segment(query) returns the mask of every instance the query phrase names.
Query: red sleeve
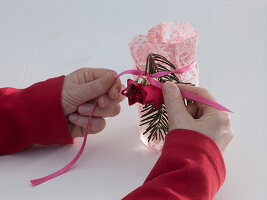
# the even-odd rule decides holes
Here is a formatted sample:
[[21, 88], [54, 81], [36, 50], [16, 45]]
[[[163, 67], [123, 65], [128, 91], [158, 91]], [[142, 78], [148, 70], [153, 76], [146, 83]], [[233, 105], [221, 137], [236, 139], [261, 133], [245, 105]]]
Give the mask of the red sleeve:
[[165, 143], [160, 157], [145, 181], [144, 184], [131, 193], [126, 196], [124, 200], [142, 199], [149, 200], [159, 200], [166, 199], [170, 200], [174, 199], [185, 200], [211, 200], [224, 182], [226, 173], [223, 158], [217, 146], [213, 140], [204, 134], [190, 130], [180, 129], [176, 129], [167, 134]]
[[5, 88], [0, 89], [0, 155], [9, 154], [23, 149], [33, 144], [49, 145], [54, 144], [63, 144], [72, 143], [72, 138], [69, 132], [61, 104], [61, 92], [64, 80], [64, 76], [62, 76], [57, 78], [49, 79], [45, 81], [37, 83], [25, 89]]

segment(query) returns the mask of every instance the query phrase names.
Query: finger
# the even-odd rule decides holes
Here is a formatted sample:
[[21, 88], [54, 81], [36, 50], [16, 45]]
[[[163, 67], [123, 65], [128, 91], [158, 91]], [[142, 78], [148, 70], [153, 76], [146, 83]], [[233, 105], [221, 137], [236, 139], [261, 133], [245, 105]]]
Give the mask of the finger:
[[72, 138], [83, 137], [84, 136], [82, 132], [82, 127], [74, 125], [75, 124], [72, 124], [71, 133]]
[[109, 96], [113, 99], [116, 99], [120, 93], [122, 89], [122, 85], [120, 79], [117, 79], [114, 84], [113, 84], [108, 92]]
[[197, 111], [197, 105], [194, 103], [192, 103], [186, 106], [186, 108], [187, 110], [193, 118], [196, 118], [197, 117], [197, 113], [198, 109]]
[[184, 101], [179, 89], [174, 83], [170, 82], [166, 82], [163, 87], [163, 93], [164, 101], [168, 115], [169, 121], [170, 130], [174, 129], [174, 127], [177, 128], [181, 128], [183, 123], [187, 121], [188, 119], [192, 119], [192, 118], [188, 112], [184, 104]]
[[[115, 104], [114, 104], [109, 107], [105, 108], [100, 108], [102, 107], [97, 106], [94, 111], [93, 116], [98, 117], [113, 117], [119, 114], [121, 109], [121, 107], [119, 103]], [[79, 114], [87, 116], [90, 114], [93, 108], [93, 104], [84, 104], [80, 106], [79, 106], [78, 110]]]
[[73, 76], [73, 77], [77, 78], [77, 82], [81, 84], [87, 83], [101, 78], [107, 74], [114, 74], [114, 77], [118, 76], [117, 75], [117, 73], [113, 70], [102, 68], [82, 68], [72, 72], [76, 74], [77, 75]]
[[[216, 100], [206, 89], [194, 86], [191, 86], [182, 84], [178, 84], [178, 87], [183, 90], [193, 93], [206, 98], [216, 102]], [[198, 108], [198, 109], [202, 110], [207, 109], [218, 110], [210, 106], [196, 101], [197, 102], [195, 102]]]
[[[89, 125], [88, 132], [89, 134], [96, 133], [100, 132], [101, 131], [105, 128], [106, 123], [104, 119], [99, 117], [92, 117]], [[86, 128], [88, 122], [88, 118], [87, 116], [83, 116], [75, 113], [76, 114], [71, 114], [69, 117], [70, 122], [71, 122], [76, 125], [81, 127]]]
[[107, 93], [110, 88], [113, 84], [115, 79], [115, 77], [114, 73], [107, 73], [106, 75], [98, 79], [87, 83], [82, 84], [81, 83], [77, 89], [79, 91], [77, 91], [80, 95], [83, 101], [86, 102], [90, 100], [94, 99], [102, 95]]
[[120, 93], [116, 99], [112, 99], [109, 95], [103, 95], [98, 98], [98, 104], [100, 107], [105, 108], [121, 102], [125, 99], [124, 98], [126, 97], [121, 94]]

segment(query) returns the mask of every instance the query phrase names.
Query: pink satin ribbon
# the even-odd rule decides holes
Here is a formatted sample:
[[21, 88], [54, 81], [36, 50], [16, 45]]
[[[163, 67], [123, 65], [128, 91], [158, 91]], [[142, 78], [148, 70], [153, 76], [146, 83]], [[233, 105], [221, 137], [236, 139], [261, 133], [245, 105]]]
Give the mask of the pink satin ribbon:
[[[179, 74], [183, 73], [189, 70], [194, 66], [195, 66], [196, 62], [194, 62], [189, 65], [184, 67], [177, 70], [171, 71], [166, 71], [158, 72], [153, 74], [145, 75], [145, 71], [140, 70], [139, 68], [136, 70], [128, 70], [124, 71], [117, 76], [116, 79], [117, 79], [121, 76], [126, 74], [130, 74], [140, 76], [146, 76], [148, 80], [150, 83], [151, 84], [161, 89], [163, 88], [163, 84], [152, 78], [158, 78], [172, 73]], [[182, 89], [180, 89], [181, 95], [185, 98], [193, 100], [213, 107], [217, 109], [222, 111], [231, 112], [232, 114], [232, 111], [217, 103], [209, 99], [190, 92]]]
[[[89, 116], [86, 129], [86, 133], [84, 137], [82, 145], [79, 151], [72, 161], [67, 164], [66, 166], [55, 172], [44, 177], [36, 179], [30, 181], [33, 186], [35, 186], [43, 183], [49, 181], [49, 180], [61, 175], [71, 169], [71, 168], [78, 160], [82, 154], [84, 150], [86, 144], [89, 126], [91, 119], [92, 116], [94, 112], [97, 102], [94, 104]], [[228, 109], [217, 103], [201, 96], [192, 93], [184, 90], [180, 89], [180, 91], [183, 97], [186, 98], [200, 102], [211, 106], [222, 111], [233, 112]], [[162, 89], [163, 85], [163, 84], [152, 78], [158, 78], [169, 74], [172, 73], [180, 74], [185, 72], [191, 69], [196, 63], [197, 62], [194, 62], [189, 65], [180, 69], [174, 71], [168, 72], [169, 71], [159, 72], [155, 73], [147, 76], [149, 82], [153, 85]], [[140, 76], [145, 76], [145, 71], [139, 70], [127, 70], [119, 74], [116, 78], [116, 80], [121, 76], [125, 74], [130, 74]]]
[[95, 102], [89, 116], [88, 120], [85, 134], [82, 145], [79, 151], [72, 161], [66, 165], [66, 166], [59, 170], [51, 174], [41, 178], [35, 179], [30, 181], [33, 186], [35, 186], [41, 184], [54, 178], [61, 175], [66, 172], [77, 162], [80, 157], [81, 156], [86, 144], [88, 132], [90, 122], [96, 106], [97, 104], [97, 102]]
[[[147, 75], [148, 77], [157, 78], [167, 75], [171, 73], [173, 73], [180, 74], [185, 72], [189, 70], [194, 66], [195, 66], [196, 62], [194, 62], [189, 65], [184, 67], [177, 70], [171, 71], [172, 72], [166, 71], [159, 72], [149, 75]], [[145, 71], [143, 71], [138, 68], [137, 70], [127, 70], [120, 73], [116, 78], [117, 79], [121, 76], [126, 74], [130, 74], [140, 76], [146, 76], [145, 73], [146, 75]]]

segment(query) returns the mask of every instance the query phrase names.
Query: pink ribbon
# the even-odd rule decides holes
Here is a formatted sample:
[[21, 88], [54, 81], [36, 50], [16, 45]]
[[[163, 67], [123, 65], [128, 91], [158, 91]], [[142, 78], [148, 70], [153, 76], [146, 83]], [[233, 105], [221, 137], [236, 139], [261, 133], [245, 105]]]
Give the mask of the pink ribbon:
[[[172, 72], [166, 71], [158, 72], [150, 75], [146, 75], [148, 76], [154, 78], [158, 78], [169, 74], [172, 73], [180, 74], [185, 72], [191, 69], [196, 63], [197, 62], [194, 62], [189, 65], [184, 67], [177, 70], [171, 71]], [[147, 76], [144, 74], [146, 74], [145, 71], [143, 71], [138, 68], [137, 70], [127, 70], [120, 73], [116, 78], [116, 80], [121, 76], [126, 74], [130, 74], [140, 76]]]
[[35, 186], [41, 184], [54, 178], [61, 175], [69, 170], [78, 160], [83, 152], [84, 149], [86, 144], [88, 132], [89, 126], [91, 119], [92, 115], [93, 115], [97, 102], [95, 102], [89, 116], [87, 124], [86, 131], [83, 141], [82, 145], [79, 151], [72, 161], [67, 164], [66, 166], [55, 172], [51, 174], [41, 178], [35, 179], [30, 181], [33, 186]]
[[[195, 66], [196, 62], [194, 62], [189, 65], [184, 67], [177, 70], [171, 71], [166, 71], [158, 72], [153, 74], [145, 75], [146, 73], [138, 68], [137, 70], [128, 70], [124, 71], [117, 76], [116, 79], [117, 79], [121, 76], [126, 74], [130, 74], [140, 76], [146, 76], [151, 85], [153, 85], [161, 89], [163, 88], [163, 84], [152, 78], [158, 78], [172, 73], [179, 74], [183, 73], [189, 70], [194, 66]], [[193, 100], [213, 107], [217, 109], [222, 111], [231, 112], [232, 114], [232, 111], [221, 105], [209, 99], [190, 92], [182, 89], [180, 89], [181, 95], [185, 98]]]
[[[49, 180], [61, 175], [71, 169], [71, 168], [78, 160], [82, 154], [84, 150], [86, 144], [89, 126], [91, 119], [92, 116], [94, 112], [97, 102], [94, 104], [89, 116], [86, 129], [86, 133], [84, 137], [82, 145], [76, 156], [74, 157], [72, 161], [67, 164], [66, 166], [55, 172], [44, 177], [36, 179], [30, 181], [33, 186], [35, 186], [43, 183], [49, 181]], [[180, 91], [183, 97], [203, 103], [209, 105], [222, 111], [232, 112], [232, 111], [213, 101], [203, 97], [184, 90], [180, 89]], [[152, 78], [158, 78], [169, 74], [172, 73], [180, 74], [185, 72], [191, 69], [196, 63], [197, 62], [194, 62], [189, 65], [180, 69], [174, 71], [168, 72], [169, 71], [159, 72], [155, 73], [147, 76], [149, 83], [157, 87], [162, 89], [163, 85], [163, 84]], [[145, 71], [139, 70], [127, 70], [119, 74], [116, 78], [116, 80], [121, 76], [125, 74], [130, 74], [140, 76], [145, 76]]]

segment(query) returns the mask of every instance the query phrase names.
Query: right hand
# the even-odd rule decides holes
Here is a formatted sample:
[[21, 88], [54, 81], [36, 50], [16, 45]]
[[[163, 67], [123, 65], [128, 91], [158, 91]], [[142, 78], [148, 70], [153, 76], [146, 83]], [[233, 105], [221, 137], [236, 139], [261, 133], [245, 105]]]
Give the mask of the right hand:
[[106, 124], [105, 120], [104, 118], [118, 115], [120, 111], [120, 102], [125, 98], [120, 93], [124, 86], [121, 83], [120, 79], [115, 80], [117, 73], [113, 70], [97, 68], [83, 68], [73, 72], [65, 77], [63, 84], [62, 92], [61, 97], [61, 102], [65, 117], [66, 117], [69, 129], [72, 137], [81, 137], [85, 135], [86, 129], [89, 114], [93, 107], [94, 102], [97, 101], [97, 105], [93, 114], [89, 128], [88, 132], [91, 134], [93, 133], [97, 133], [103, 130]]
[[193, 93], [209, 99], [213, 101], [216, 101], [214, 97], [205, 89], [193, 86], [184, 85], [180, 84], [178, 86], [171, 82], [167, 82], [164, 84], [163, 91], [164, 101], [168, 115], [169, 121], [169, 127], [170, 131], [176, 129], [187, 129], [200, 132], [208, 136], [215, 141], [219, 148], [222, 153], [233, 138], [233, 132], [230, 127], [230, 120], [229, 115], [225, 112], [216, 109], [203, 103], [195, 102], [186, 106], [184, 105], [184, 101], [179, 89], [179, 88]]

